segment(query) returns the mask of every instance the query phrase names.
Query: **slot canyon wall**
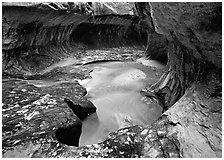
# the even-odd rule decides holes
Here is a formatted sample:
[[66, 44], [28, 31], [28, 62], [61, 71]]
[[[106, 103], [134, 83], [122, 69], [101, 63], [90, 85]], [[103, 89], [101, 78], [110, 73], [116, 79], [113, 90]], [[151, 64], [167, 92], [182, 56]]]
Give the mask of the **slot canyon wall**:
[[[83, 3], [78, 3], [32, 3], [29, 5], [21, 3], [22, 4], [13, 4], [3, 3], [3, 67], [4, 73], [13, 74], [31, 74], [39, 71], [56, 61], [61, 57], [74, 54], [85, 47], [91, 48], [95, 48], [123, 46], [134, 46], [142, 48], [147, 42], [147, 36], [145, 31], [141, 29], [140, 25], [137, 25], [139, 21], [138, 17], [133, 15], [133, 4], [126, 3], [117, 5], [112, 3], [107, 4], [101, 3], [95, 3], [91, 6], [87, 3]], [[113, 7], [121, 7], [121, 9], [113, 9]]]
[[2, 43], [3, 63], [3, 76], [16, 77], [25, 77], [34, 75], [45, 68], [64, 57], [82, 53], [86, 48], [100, 48], [130, 46], [137, 48], [145, 49], [145, 54], [149, 59], [158, 60], [167, 64], [165, 72], [156, 84], [148, 86], [141, 91], [145, 97], [162, 104], [164, 111], [160, 118], [152, 125], [146, 127], [136, 126], [122, 129], [111, 134], [106, 141], [101, 143], [82, 147], [72, 147], [66, 146], [58, 152], [41, 153], [43, 157], [192, 157], [196, 158], [203, 157], [222, 157], [222, 72], [222, 3], [154, 3], [115, 3], [109, 2], [101, 3], [95, 2], [93, 3], [3, 3], [2, 23], [3, 27]]

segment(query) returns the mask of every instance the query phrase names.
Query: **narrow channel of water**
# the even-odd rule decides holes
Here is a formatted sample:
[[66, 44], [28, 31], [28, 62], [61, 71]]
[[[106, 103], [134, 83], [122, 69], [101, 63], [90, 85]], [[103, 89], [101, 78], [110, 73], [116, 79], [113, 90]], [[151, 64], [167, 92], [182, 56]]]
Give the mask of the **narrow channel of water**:
[[85, 79], [79, 83], [86, 88], [88, 92], [87, 98], [97, 107], [97, 112], [88, 117], [83, 122], [82, 133], [80, 139], [79, 145], [82, 146], [89, 144], [92, 144], [104, 141], [110, 132], [112, 132], [122, 128], [134, 125], [148, 125], [152, 123], [160, 116], [162, 112], [162, 108], [157, 105], [153, 104], [147, 104], [143, 102], [139, 91], [147, 84], [152, 84], [156, 82], [159, 78], [161, 74], [161, 69], [156, 69], [156, 65], [154, 63], [154, 69], [151, 67], [136, 63], [114, 62], [109, 62], [105, 63], [96, 64], [91, 73], [91, 79]]

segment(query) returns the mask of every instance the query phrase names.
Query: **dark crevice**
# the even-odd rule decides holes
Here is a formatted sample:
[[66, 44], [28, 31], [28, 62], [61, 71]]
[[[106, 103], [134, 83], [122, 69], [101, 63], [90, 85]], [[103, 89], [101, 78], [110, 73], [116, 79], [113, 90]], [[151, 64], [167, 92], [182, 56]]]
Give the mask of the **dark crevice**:
[[177, 138], [173, 137], [172, 136], [172, 140], [171, 137], [167, 137], [167, 138], [175, 147], [175, 149], [173, 150], [177, 155], [178, 153], [178, 157], [175, 158], [181, 158], [181, 154], [180, 156], [181, 153], [180, 148], [180, 144]]
[[82, 127], [82, 123], [79, 121], [74, 124], [68, 127], [61, 128], [57, 129], [55, 135], [58, 141], [61, 143], [65, 144], [69, 146], [74, 146], [78, 147], [79, 145], [79, 140], [81, 133]]
[[146, 46], [147, 40], [147, 36], [146, 32], [142, 31], [137, 28], [136, 27], [136, 23], [135, 25], [127, 26], [120, 24], [122, 25], [108, 24], [100, 24], [86, 23], [82, 23], [74, 30], [70, 36], [70, 40], [74, 42], [75, 43], [81, 43], [83, 44], [87, 47], [92, 49], [95, 48], [109, 48], [113, 47], [132, 46], [142, 48], [142, 46]]
[[[221, 3], [201, 3], [200, 8], [198, 3], [151, 3], [145, 2], [132, 4], [136, 10], [134, 15], [120, 15], [120, 12], [111, 14], [114, 10], [103, 5], [97, 7], [104, 7], [99, 14], [106, 14], [104, 15], [95, 15], [93, 2], [88, 2], [87, 5], [78, 5], [77, 7], [71, 2], [67, 8], [56, 3], [51, 3], [47, 5], [19, 6], [3, 6], [3, 42], [2, 46], [3, 68], [2, 74], [4, 78], [18, 78], [24, 80], [49, 80], [53, 74], [60, 74], [64, 76], [65, 73], [56, 69], [47, 73], [41, 74], [43, 70], [62, 59], [69, 57], [73, 57], [79, 59], [86, 58], [85, 50], [90, 49], [129, 47], [145, 50], [145, 58], [153, 60], [157, 60], [166, 65], [166, 70], [160, 80], [154, 84], [141, 91], [141, 95], [147, 97], [151, 101], [158, 104], [163, 107], [163, 113], [176, 103], [175, 107], [182, 107], [177, 104], [179, 100], [193, 84], [203, 84], [206, 90], [201, 97], [197, 98], [198, 90], [192, 92], [194, 101], [199, 101], [194, 103], [197, 108], [193, 108], [190, 112], [198, 114], [199, 118], [209, 124], [207, 125], [195, 122], [199, 128], [207, 131], [212, 130], [214, 135], [210, 141], [206, 142], [214, 151], [218, 150], [214, 146], [218, 147], [219, 143], [214, 139], [218, 134], [215, 129], [221, 129], [221, 127], [212, 127], [220, 119], [215, 115], [220, 115], [222, 111], [221, 101], [222, 95], [222, 85], [210, 85], [215, 81], [215, 77], [222, 81], [221, 66], [221, 51], [222, 7]], [[55, 135], [58, 141], [69, 146], [78, 146], [82, 128], [82, 121], [92, 114], [96, 113], [96, 107], [89, 101], [86, 107], [75, 103], [71, 100], [65, 97], [64, 101], [76, 116], [77, 120], [74, 124], [70, 124], [66, 127], [61, 127], [56, 130]], [[164, 120], [161, 127], [166, 127], [159, 136], [157, 127], [156, 145], [159, 145], [158, 151], [165, 157], [170, 157], [170, 148], [181, 157], [188, 137], [180, 134], [178, 138], [174, 136], [175, 131], [179, 132], [179, 125], [186, 128], [185, 121], [175, 122], [169, 121], [167, 115], [162, 115], [158, 120]], [[85, 65], [111, 61], [120, 61], [115, 59], [99, 60], [91, 59], [91, 61], [86, 63], [79, 62], [78, 65], [82, 65], [87, 68]], [[16, 97], [10, 93], [9, 97], [7, 92], [5, 97], [12, 100]], [[125, 156], [128, 149], [131, 152], [133, 148], [122, 148]], [[208, 80], [208, 75], [213, 74], [213, 72], [217, 75]], [[88, 94], [85, 90], [77, 99]], [[199, 154], [195, 152], [194, 155], [205, 156], [198, 149]], [[4, 132], [9, 131], [10, 127], [3, 127]], [[184, 112], [188, 108], [183, 108], [180, 113]], [[9, 144], [6, 138], [3, 142]], [[181, 103], [189, 100], [182, 99]], [[171, 136], [168, 128], [172, 130]], [[183, 138], [183, 142], [177, 140]], [[207, 138], [206, 134], [200, 133]], [[67, 120], [63, 125], [68, 124]], [[28, 123], [32, 124], [32, 119]], [[19, 125], [15, 123], [11, 126]], [[18, 131], [22, 128], [18, 126]], [[194, 147], [197, 149], [197, 143]], [[105, 12], [109, 9], [109, 13]], [[7, 104], [9, 106], [15, 104]], [[173, 132], [173, 128], [177, 129]], [[210, 143], [214, 141], [214, 145]]]
[[89, 100], [89, 102], [86, 107], [82, 107], [81, 105], [75, 104], [69, 99], [65, 97], [64, 101], [68, 106], [68, 107], [72, 109], [73, 112], [79, 119], [76, 123], [70, 126], [57, 129], [55, 134], [58, 141], [64, 144], [71, 146], [79, 146], [79, 139], [81, 134], [82, 128], [82, 121], [86, 118], [92, 114], [96, 112], [96, 108]]
[[182, 124], [179, 122], [173, 123], [175, 122], [169, 121], [170, 122], [166, 123], [173, 126], [180, 125]]

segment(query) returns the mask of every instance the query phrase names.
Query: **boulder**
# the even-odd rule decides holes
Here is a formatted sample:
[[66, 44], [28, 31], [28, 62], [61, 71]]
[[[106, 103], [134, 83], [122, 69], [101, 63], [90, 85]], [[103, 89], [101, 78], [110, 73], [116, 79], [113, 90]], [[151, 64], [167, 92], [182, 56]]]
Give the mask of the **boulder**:
[[69, 107], [70, 108], [71, 108], [74, 114], [81, 120], [83, 120], [88, 116], [96, 112], [96, 108], [89, 100], [89, 102], [86, 107], [82, 107], [81, 105], [74, 104], [72, 101], [67, 98], [65, 98], [64, 101]]

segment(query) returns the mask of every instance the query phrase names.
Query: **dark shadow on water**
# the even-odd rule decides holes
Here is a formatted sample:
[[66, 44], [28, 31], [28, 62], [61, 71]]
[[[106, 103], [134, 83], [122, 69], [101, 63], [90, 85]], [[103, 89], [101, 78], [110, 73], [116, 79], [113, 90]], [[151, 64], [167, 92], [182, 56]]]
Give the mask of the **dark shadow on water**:
[[94, 60], [96, 61], [92, 61], [84, 63], [83, 65], [96, 64], [97, 63], [110, 62], [122, 62], [119, 60]]

